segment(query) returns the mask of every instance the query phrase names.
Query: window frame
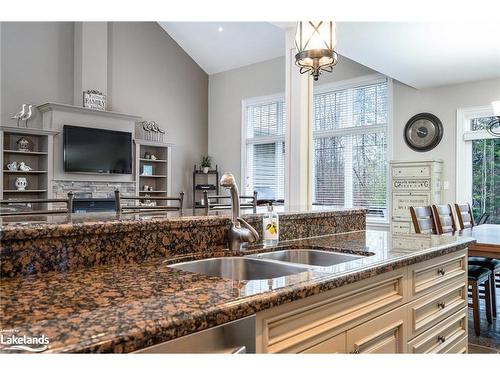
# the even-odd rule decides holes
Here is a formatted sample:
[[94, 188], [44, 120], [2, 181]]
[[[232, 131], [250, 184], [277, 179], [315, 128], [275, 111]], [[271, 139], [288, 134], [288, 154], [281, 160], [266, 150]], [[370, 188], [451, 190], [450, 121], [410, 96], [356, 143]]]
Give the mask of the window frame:
[[[283, 135], [279, 136], [268, 136], [258, 137], [255, 141], [255, 138], [247, 138], [247, 107], [254, 105], [260, 105], [267, 104], [278, 101], [282, 101], [286, 106], [285, 93], [276, 93], [269, 95], [248, 98], [241, 100], [241, 145], [240, 150], [241, 152], [240, 157], [241, 161], [240, 166], [240, 184], [241, 190], [240, 194], [246, 195], [246, 183], [248, 172], [246, 167], [247, 165], [247, 144], [263, 144], [281, 142], [285, 143], [284, 164], [286, 165], [287, 156], [286, 139], [286, 120], [283, 125]], [[283, 176], [285, 187], [286, 185], [285, 172]], [[286, 116], [286, 108], [285, 110], [284, 116]]]
[[[314, 95], [334, 91], [354, 88], [383, 82], [387, 83], [387, 125], [374, 125], [318, 131], [314, 131], [314, 124], [312, 124], [311, 137], [311, 158], [313, 158], [313, 146], [318, 134], [324, 137], [342, 136], [363, 134], [367, 133], [366, 129], [369, 128], [370, 132], [385, 131], [387, 145], [386, 156], [387, 163], [386, 178], [386, 216], [382, 218], [371, 217], [367, 216], [367, 223], [370, 224], [388, 228], [391, 216], [392, 202], [390, 198], [391, 194], [390, 168], [389, 163], [393, 158], [393, 80], [389, 77], [382, 74], [371, 74], [349, 79], [324, 83], [315, 86], [313, 90], [313, 102], [314, 100]], [[311, 188], [314, 184], [313, 165], [311, 167], [310, 177]], [[311, 201], [313, 203], [314, 189], [310, 188]]]
[[[491, 105], [461, 108], [457, 109], [456, 144], [456, 154], [455, 161], [456, 165], [455, 188], [455, 200], [459, 203], [468, 203], [472, 204], [472, 141], [482, 139], [493, 139], [498, 138], [491, 134], [486, 130], [480, 130], [474, 131], [470, 130], [470, 123], [473, 118], [484, 117], [491, 117], [495, 115]], [[458, 162], [463, 159], [463, 164]]]

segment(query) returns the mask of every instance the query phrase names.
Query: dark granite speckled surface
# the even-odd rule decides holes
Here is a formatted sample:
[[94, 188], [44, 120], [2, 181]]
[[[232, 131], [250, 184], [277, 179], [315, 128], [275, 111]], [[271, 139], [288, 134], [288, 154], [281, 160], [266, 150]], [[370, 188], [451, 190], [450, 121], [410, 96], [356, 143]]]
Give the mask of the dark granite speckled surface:
[[[56, 271], [64, 272], [101, 265], [112, 264], [138, 263], [155, 258], [174, 258], [192, 254], [205, 255], [223, 252], [227, 246], [226, 233], [230, 224], [229, 211], [207, 216], [197, 216], [181, 215], [177, 212], [164, 212], [133, 214], [81, 214], [32, 217], [18, 217], [0, 220], [0, 278], [7, 278]], [[281, 240], [288, 240], [365, 229], [365, 209], [329, 209], [325, 211], [309, 211], [293, 210], [280, 213]], [[258, 232], [262, 234], [262, 214], [248, 214], [243, 216], [255, 227]]]
[[[267, 280], [235, 281], [185, 272], [168, 267], [163, 258], [154, 258], [117, 267], [113, 264], [98, 265], [91, 268], [79, 268], [66, 271], [49, 271], [41, 274], [1, 279], [0, 286], [2, 293], [1, 304], [0, 329], [16, 329], [20, 335], [46, 335], [51, 340], [47, 352], [129, 352], [246, 316], [265, 309], [329, 290], [401, 267], [462, 249], [474, 240], [462, 237], [411, 235], [396, 238], [383, 231], [358, 231], [354, 232], [279, 243], [279, 247], [319, 247], [370, 255], [351, 262], [325, 268], [312, 269], [295, 275]], [[264, 251], [258, 247], [252, 247], [249, 252]], [[203, 253], [195, 253], [187, 258], [200, 257]]]

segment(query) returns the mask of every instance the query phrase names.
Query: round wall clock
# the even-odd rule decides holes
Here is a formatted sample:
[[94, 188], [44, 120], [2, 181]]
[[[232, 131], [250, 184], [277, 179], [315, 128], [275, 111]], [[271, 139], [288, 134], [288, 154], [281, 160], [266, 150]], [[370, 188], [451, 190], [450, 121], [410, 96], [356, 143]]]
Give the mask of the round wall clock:
[[421, 113], [412, 117], [407, 123], [404, 130], [404, 138], [407, 145], [412, 149], [416, 151], [423, 152], [431, 150], [439, 144], [443, 135], [443, 126], [440, 120], [435, 115], [428, 113]]

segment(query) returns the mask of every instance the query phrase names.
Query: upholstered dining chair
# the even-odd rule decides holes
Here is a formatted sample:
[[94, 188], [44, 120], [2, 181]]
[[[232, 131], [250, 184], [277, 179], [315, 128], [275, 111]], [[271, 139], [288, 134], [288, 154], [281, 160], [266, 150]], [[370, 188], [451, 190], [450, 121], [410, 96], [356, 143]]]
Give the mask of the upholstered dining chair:
[[[184, 192], [181, 192], [178, 197], [160, 196], [149, 197], [145, 196], [122, 196], [119, 190], [115, 190], [116, 210], [117, 213], [124, 212], [151, 211], [157, 210], [170, 211], [182, 211], [183, 208]], [[146, 200], [158, 202], [167, 201], [171, 201], [178, 202], [178, 206], [160, 205], [156, 205], [152, 206], [146, 205], [136, 204], [136, 202], [141, 202]], [[132, 201], [133, 203], [130, 205], [123, 205], [124, 200]]]
[[[468, 284], [470, 288], [472, 303], [468, 306], [472, 307], [473, 313], [474, 326], [475, 334], [479, 336], [480, 334], [479, 304], [480, 290], [479, 286], [484, 286], [484, 296], [486, 304], [486, 314], [487, 320], [490, 324], [492, 321], [492, 296], [491, 279], [494, 278], [492, 271], [488, 268], [480, 264], [476, 265], [469, 262], [468, 267]], [[453, 233], [457, 231], [456, 225], [451, 205], [449, 203], [444, 205], [432, 205], [432, 209], [436, 223], [437, 233], [441, 235], [447, 233]]]
[[[0, 216], [14, 216], [25, 215], [29, 216], [36, 215], [42, 215], [72, 213], [74, 194], [73, 192], [69, 192], [66, 198], [36, 199], [37, 198], [13, 199], [0, 200]], [[54, 206], [59, 206], [63, 204], [65, 208], [53, 207]]]
[[455, 203], [455, 208], [460, 229], [470, 228], [474, 226], [475, 225], [470, 205], [468, 203], [464, 204], [459, 204]]
[[[492, 272], [489, 278], [489, 285], [491, 292], [491, 297], [492, 313], [493, 317], [497, 318], [496, 283], [496, 275], [500, 274], [500, 260], [498, 259], [482, 257], [468, 257], [468, 265], [480, 266], [488, 269]], [[455, 207], [460, 229], [471, 228], [475, 226], [471, 208], [469, 204], [457, 204], [456, 202]]]
[[451, 233], [455, 232], [457, 229], [452, 209], [450, 204], [446, 204], [444, 205], [432, 205], [432, 209], [434, 214], [434, 217], [436, 222], [437, 234]]
[[412, 219], [413, 224], [416, 234], [435, 234], [437, 233], [435, 220], [433, 211], [430, 206], [424, 206], [422, 207], [410, 207], [410, 212]]
[[[205, 212], [207, 215], [210, 211], [219, 210], [228, 210], [232, 209], [231, 198], [230, 196], [223, 196], [219, 195], [215, 196], [209, 196], [208, 191], [204, 190], [203, 193], [205, 208]], [[252, 196], [244, 196], [246, 195], [239, 196], [240, 200], [240, 209], [250, 208], [253, 210], [253, 214], [257, 212], [258, 193], [255, 190]]]

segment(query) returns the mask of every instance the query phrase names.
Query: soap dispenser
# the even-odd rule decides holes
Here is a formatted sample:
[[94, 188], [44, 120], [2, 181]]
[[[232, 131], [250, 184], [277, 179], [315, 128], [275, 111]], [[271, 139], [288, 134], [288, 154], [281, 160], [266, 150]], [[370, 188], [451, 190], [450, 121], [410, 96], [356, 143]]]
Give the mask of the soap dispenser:
[[272, 203], [270, 203], [267, 208], [267, 213], [264, 214], [263, 219], [263, 242], [265, 246], [269, 246], [276, 245], [279, 240], [279, 218], [278, 213], [274, 212]]

